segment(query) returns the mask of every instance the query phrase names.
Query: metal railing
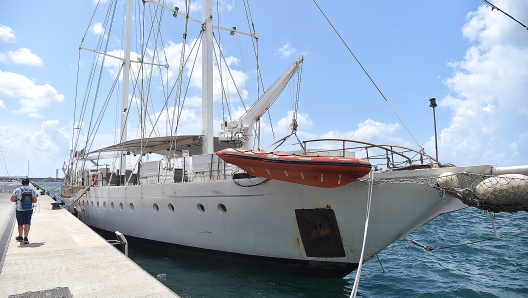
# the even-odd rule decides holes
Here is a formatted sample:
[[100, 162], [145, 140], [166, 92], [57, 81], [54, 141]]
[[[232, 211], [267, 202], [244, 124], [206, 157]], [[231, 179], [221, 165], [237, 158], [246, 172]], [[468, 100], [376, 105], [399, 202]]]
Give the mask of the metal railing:
[[14, 185], [11, 183], [0, 183], [0, 193], [12, 193], [16, 188], [20, 186], [21, 185]]
[[[372, 163], [373, 166], [385, 166], [389, 169], [394, 169], [420, 166], [439, 162], [436, 159], [426, 154], [423, 149], [419, 151], [414, 149], [398, 145], [376, 144], [354, 140], [329, 138], [327, 139], [320, 139], [303, 141], [304, 154], [317, 154], [318, 151], [313, 149], [308, 151], [308, 143], [323, 142], [341, 142], [340, 148], [334, 149], [321, 149], [320, 152], [340, 152], [340, 156], [346, 157], [346, 152], [364, 152], [365, 156], [360, 158], [365, 159]], [[347, 147], [347, 143], [353, 143], [360, 145]]]

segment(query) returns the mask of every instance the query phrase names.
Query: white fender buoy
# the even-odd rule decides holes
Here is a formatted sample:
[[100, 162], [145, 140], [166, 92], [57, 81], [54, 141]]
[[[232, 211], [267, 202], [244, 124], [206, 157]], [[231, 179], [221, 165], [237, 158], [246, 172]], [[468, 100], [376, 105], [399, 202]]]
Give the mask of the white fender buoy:
[[528, 203], [528, 176], [517, 174], [506, 174], [488, 178], [479, 183], [476, 187], [476, 194], [486, 203], [496, 205], [500, 205], [524, 203]]
[[437, 179], [438, 185], [442, 188], [454, 188], [456, 187], [460, 184], [456, 175], [450, 172], [443, 172]]

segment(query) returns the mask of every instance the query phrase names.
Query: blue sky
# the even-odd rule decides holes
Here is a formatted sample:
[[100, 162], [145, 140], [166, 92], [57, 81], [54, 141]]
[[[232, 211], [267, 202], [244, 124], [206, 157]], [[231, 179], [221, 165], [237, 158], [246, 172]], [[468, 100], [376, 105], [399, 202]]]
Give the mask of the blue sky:
[[[435, 96], [439, 105], [436, 109], [440, 160], [458, 165], [489, 164], [503, 166], [528, 164], [528, 157], [522, 153], [528, 150], [528, 30], [501, 13], [476, 0], [458, 1], [331, 1], [317, 0], [320, 6], [402, 119], [420, 145], [434, 157], [434, 135], [432, 113], [428, 99]], [[0, 168], [0, 175], [26, 175], [29, 160], [31, 176], [44, 177], [53, 176], [70, 155], [79, 46], [86, 31], [85, 47], [92, 47], [101, 30], [96, 24], [101, 21], [101, 11], [88, 27], [95, 5], [92, 1], [9, 1], [3, 4], [0, 14], [0, 146], [5, 162]], [[251, 12], [259, 38], [259, 58], [264, 84], [268, 87], [301, 53], [304, 57], [299, 108], [299, 138], [304, 139], [323, 137], [347, 138], [379, 143], [392, 143], [417, 148], [418, 146], [344, 46], [312, 1], [291, 0], [287, 1], [249, 1]], [[250, 51], [241, 53], [238, 42], [247, 38], [237, 35], [229, 41], [227, 34], [222, 37], [226, 42], [223, 49], [246, 95], [246, 104], [255, 101], [255, 66]], [[180, 134], [198, 134], [201, 120], [198, 85], [188, 97], [189, 107], [183, 110]], [[292, 107], [291, 86], [271, 109], [273, 126], [277, 135], [286, 134]], [[246, 31], [243, 2], [220, 1], [222, 25]], [[523, 23], [528, 25], [528, 0], [493, 0], [494, 4]], [[111, 145], [114, 140], [115, 125], [109, 120], [103, 124], [93, 146]], [[114, 30], [109, 50], [118, 53], [121, 40], [120, 30]], [[181, 47], [181, 32], [164, 38], [167, 46]], [[80, 74], [86, 73], [90, 62], [82, 51]], [[221, 104], [218, 100], [215, 104], [215, 124], [221, 121]], [[192, 16], [200, 17], [200, 2], [193, 2]], [[105, 71], [109, 76], [117, 69], [109, 63]], [[166, 1], [171, 6], [185, 7], [181, 1]], [[160, 111], [162, 105], [154, 102], [153, 114]], [[269, 124], [263, 122], [262, 131], [270, 131]], [[195, 38], [195, 25], [188, 35]], [[268, 136], [265, 147], [274, 141]], [[100, 7], [108, 6], [111, 1], [104, 1]], [[234, 111], [241, 111], [240, 105], [234, 105]]]

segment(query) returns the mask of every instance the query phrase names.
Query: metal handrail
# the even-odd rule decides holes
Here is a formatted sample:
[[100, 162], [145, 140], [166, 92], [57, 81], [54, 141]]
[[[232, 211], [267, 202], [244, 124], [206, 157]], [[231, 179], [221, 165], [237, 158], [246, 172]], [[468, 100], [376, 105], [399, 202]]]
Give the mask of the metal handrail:
[[[398, 155], [404, 159], [408, 162], [409, 166], [413, 165], [412, 159], [406, 155], [393, 149], [394, 147], [402, 149], [419, 154], [422, 158], [421, 157], [422, 162], [424, 156], [433, 162], [438, 162], [436, 159], [423, 152], [423, 149], [419, 151], [414, 149], [402, 146], [396, 145], [384, 144], [380, 145], [362, 141], [345, 139], [331, 138], [327, 138], [323, 139], [319, 139], [303, 141], [303, 148], [304, 154], [307, 154], [307, 143], [314, 142], [334, 141], [338, 141], [343, 143], [342, 149], [336, 149], [335, 151], [339, 150], [343, 150], [343, 158], [347, 149], [345, 144], [348, 142], [366, 145], [361, 147], [347, 148], [350, 149], [360, 148], [365, 149], [367, 155], [367, 159], [376, 158], [370, 157], [369, 158], [368, 151], [369, 148], [378, 148], [386, 151], [387, 158], [387, 167], [389, 167], [389, 160], [391, 161], [393, 166], [395, 165], [394, 160], [394, 154]], [[392, 158], [390, 159], [389, 158], [387, 153], [391, 153]]]

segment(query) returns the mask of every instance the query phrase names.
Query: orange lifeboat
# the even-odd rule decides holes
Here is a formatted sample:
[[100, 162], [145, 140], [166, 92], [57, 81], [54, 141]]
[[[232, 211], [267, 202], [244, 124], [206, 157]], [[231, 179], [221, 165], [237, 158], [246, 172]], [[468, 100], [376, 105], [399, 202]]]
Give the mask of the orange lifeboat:
[[354, 181], [358, 178], [370, 173], [371, 165], [368, 161], [356, 158], [351, 158], [331, 156], [316, 156], [284, 154], [271, 153], [262, 151], [248, 150], [228, 148], [215, 153], [226, 162], [237, 166], [244, 170], [250, 175], [317, 187], [328, 188], [340, 187]]

